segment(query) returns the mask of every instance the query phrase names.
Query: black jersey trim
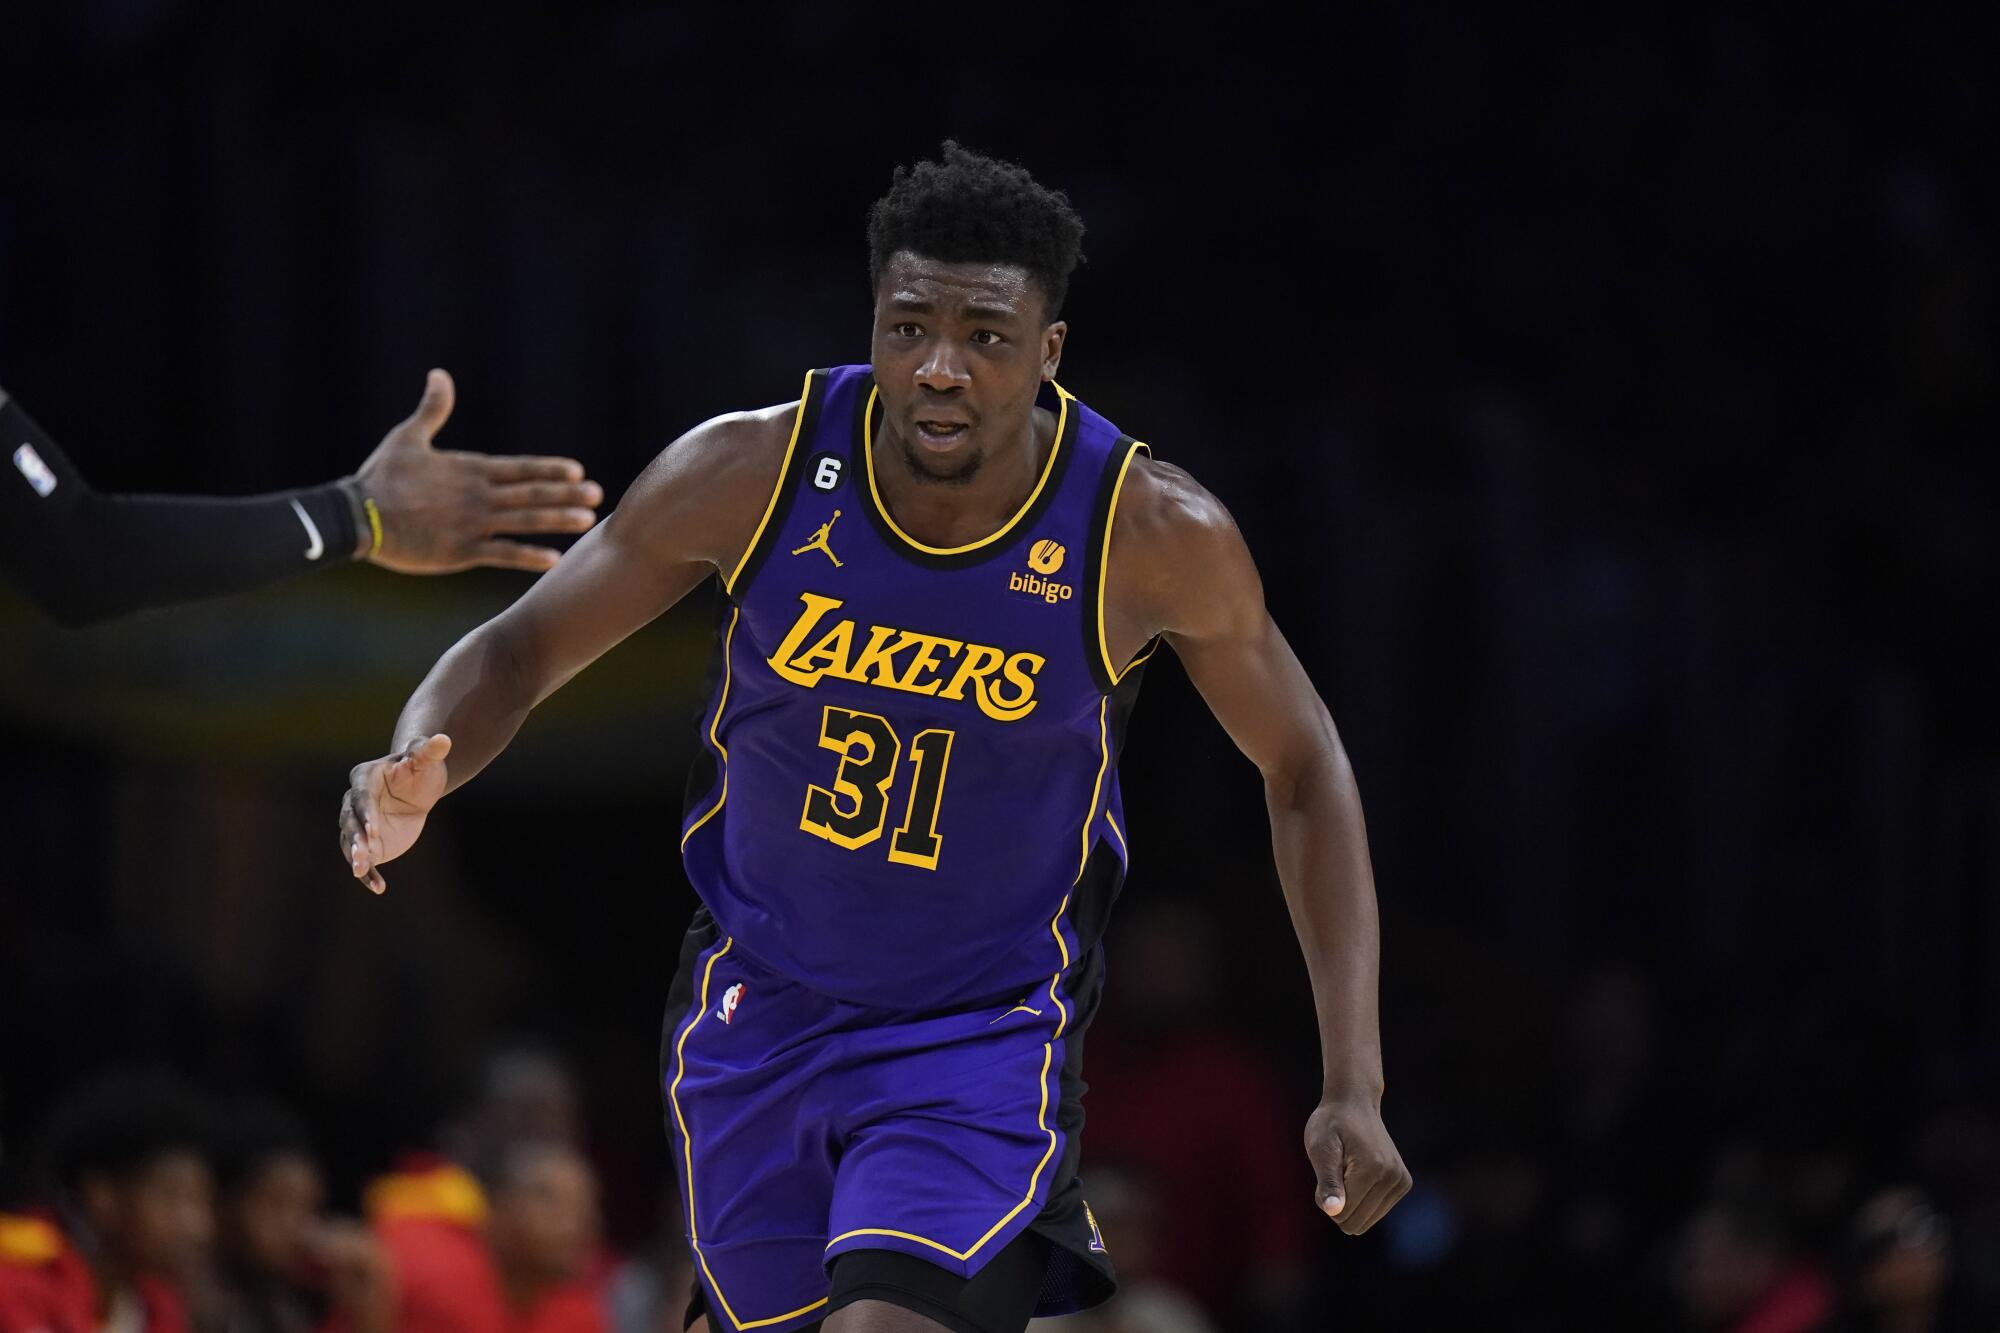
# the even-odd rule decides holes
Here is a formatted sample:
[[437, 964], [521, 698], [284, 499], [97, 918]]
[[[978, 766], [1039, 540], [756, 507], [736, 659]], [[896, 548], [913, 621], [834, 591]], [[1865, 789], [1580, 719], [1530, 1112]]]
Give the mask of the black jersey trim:
[[800, 447], [802, 440], [808, 444], [815, 438], [830, 376], [828, 369], [808, 371], [779, 474], [761, 521], [745, 554], [723, 585], [726, 594], [740, 604], [745, 588], [769, 554], [788, 518], [803, 457]]
[[1091, 613], [1083, 617], [1083, 654], [1099, 690], [1108, 693], [1158, 649], [1159, 636], [1149, 640], [1123, 669], [1114, 669], [1104, 634], [1104, 592], [1108, 569], [1111, 532], [1116, 509], [1131, 462], [1142, 451], [1150, 457], [1150, 446], [1123, 434], [1117, 440], [1102, 475], [1093, 508], [1085, 555], [1084, 583], [1092, 600]]
[[1050, 382], [1061, 402], [1061, 418], [1057, 437], [1034, 493], [1008, 523], [989, 536], [967, 546], [945, 549], [921, 545], [895, 527], [879, 497], [873, 474], [871, 418], [878, 391], [871, 373], [857, 388], [858, 408], [855, 415], [851, 456], [867, 477], [855, 483], [857, 489], [865, 491], [867, 503], [862, 505], [878, 535], [889, 549], [915, 564], [931, 569], [956, 569], [975, 565], [1013, 549], [1011, 540], [1039, 521], [1060, 491], [1077, 450], [1081, 414], [1078, 401], [1059, 385]]

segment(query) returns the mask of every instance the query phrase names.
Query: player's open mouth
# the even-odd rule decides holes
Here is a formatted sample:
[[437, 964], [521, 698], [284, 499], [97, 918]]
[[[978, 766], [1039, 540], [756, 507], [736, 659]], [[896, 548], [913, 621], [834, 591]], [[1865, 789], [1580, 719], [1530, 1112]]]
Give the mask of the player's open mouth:
[[956, 445], [970, 429], [967, 423], [942, 421], [919, 420], [914, 423], [920, 442], [932, 450], [947, 450]]

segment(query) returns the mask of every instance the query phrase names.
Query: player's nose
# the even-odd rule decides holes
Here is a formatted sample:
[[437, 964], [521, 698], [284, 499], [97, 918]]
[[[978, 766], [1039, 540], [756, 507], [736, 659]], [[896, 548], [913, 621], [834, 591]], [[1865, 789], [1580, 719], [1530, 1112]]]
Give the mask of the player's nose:
[[933, 343], [929, 353], [917, 369], [916, 380], [919, 386], [939, 392], [947, 392], [969, 385], [969, 373], [963, 354], [946, 340], [940, 339]]

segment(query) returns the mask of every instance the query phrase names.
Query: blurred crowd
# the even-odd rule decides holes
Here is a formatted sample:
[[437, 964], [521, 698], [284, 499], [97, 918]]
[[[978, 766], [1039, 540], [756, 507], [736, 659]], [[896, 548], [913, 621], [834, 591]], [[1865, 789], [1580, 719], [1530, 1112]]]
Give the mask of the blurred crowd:
[[[1468, 1099], [1447, 1126], [1391, 1112], [1417, 1164], [1418, 1187], [1369, 1239], [1340, 1238], [1312, 1209], [1297, 1141], [1298, 1079], [1228, 1013], [1211, 919], [1193, 903], [1141, 909], [1117, 938], [1123, 999], [1089, 1031], [1085, 1188], [1122, 1278], [1119, 1298], [1097, 1312], [1036, 1325], [1070, 1333], [1295, 1333], [1331, 1329], [1651, 1329], [1717, 1333], [1989, 1333], [2000, 1328], [2000, 1122], [1967, 1102], [1885, 1122], [1878, 1137], [1823, 1131], [1811, 1117], [1742, 1115], [1734, 1133], [1717, 1128], [1662, 1034], [1650, 985], [1635, 969], [1600, 965], [1579, 981], [1561, 1034], [1543, 1129]], [[33, 1147], [12, 1153], [0, 1223], [0, 1333], [678, 1333], [693, 1278], [672, 1180], [658, 1181], [646, 1222], [622, 1245], [608, 1239], [599, 1184], [626, 1160], [592, 1142], [577, 1074], [555, 1053], [523, 1044], [487, 1055], [464, 1102], [425, 1143], [340, 1188], [320, 1152], [343, 1127], [307, 1121], [261, 1096], [216, 1097], [160, 1070], [117, 1069], [86, 1079], [52, 1103]]]
[[[1064, 382], [1225, 499], [1258, 555], [1275, 615], [1328, 698], [1362, 782], [1383, 903], [1386, 1112], [1417, 1188], [1370, 1237], [1346, 1239], [1314, 1212], [1300, 1135], [1317, 1083], [1309, 997], [1269, 867], [1260, 787], [1166, 654], [1150, 673], [1122, 765], [1135, 868], [1110, 936], [1106, 1007], [1088, 1034], [1084, 1184], [1125, 1284], [1113, 1307], [1056, 1325], [1069, 1333], [1381, 1329], [2000, 1331], [2000, 714], [1989, 706], [2000, 574], [1995, 217], [1991, 55], [1946, 7], [1600, 10], [1559, 19], [1442, 3], [1309, 9], [1287, 33], [1162, 6], [1129, 20], [1066, 15], [1063, 33], [944, 11], [884, 97], [884, 27], [811, 5], [781, 22], [739, 6], [455, 7], [374, 25], [333, 7], [39, 6], [9, 35], [34, 52], [1, 93], [0, 371], [108, 487], [256, 492], [345, 468], [415, 367], [449, 364], [464, 389], [455, 442], [492, 451], [573, 450], [613, 487], [704, 414], [780, 399], [803, 368], [861, 355], [861, 222], [890, 170], [956, 132], [1068, 189], [1091, 225]], [[425, 1261], [476, 1269], [484, 1319], [593, 1317], [625, 1330], [678, 1326], [686, 1262], [649, 1066], [671, 948], [694, 904], [659, 829], [692, 750], [706, 622], [697, 606], [578, 680], [452, 808], [387, 900], [356, 892], [331, 853], [331, 798], [435, 653], [494, 608], [354, 583], [354, 602], [285, 613], [270, 605], [157, 637], [48, 643], [4, 606], [0, 743], [0, 1056], [5, 1291], [67, 1280], [101, 1326], [169, 1288], [193, 1321], [371, 1319], [411, 1321]], [[63, 1148], [93, 1067], [150, 1054], [230, 1093], [180, 1146], [185, 1241], [143, 1255], [134, 1150]], [[294, 1210], [254, 1261], [242, 1216], [258, 1141], [286, 1140]], [[461, 1092], [444, 1073], [492, 1034], [550, 1025], [564, 1059], [502, 1060]], [[232, 1106], [259, 1085], [295, 1100], [311, 1132]], [[270, 753], [319, 734], [335, 756]]]
[[51, 1112], [29, 1185], [15, 1187], [24, 1208], [0, 1215], [0, 1328], [9, 1333], [302, 1333], [606, 1333], [678, 1328], [688, 1283], [679, 1244], [621, 1258], [602, 1243], [596, 1169], [583, 1148], [573, 1081], [561, 1062], [541, 1052], [511, 1049], [489, 1060], [481, 1097], [427, 1149], [406, 1154], [362, 1188], [358, 1218], [329, 1209], [329, 1178], [315, 1143], [327, 1130], [264, 1098], [215, 1099], [165, 1071], [124, 1069], [104, 1073], [73, 1089]]

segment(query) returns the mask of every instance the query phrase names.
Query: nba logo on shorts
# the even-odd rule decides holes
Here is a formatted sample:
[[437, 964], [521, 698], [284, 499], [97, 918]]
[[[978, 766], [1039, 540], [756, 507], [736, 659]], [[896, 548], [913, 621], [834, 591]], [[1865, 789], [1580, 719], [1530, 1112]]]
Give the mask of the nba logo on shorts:
[[1107, 1252], [1099, 1226], [1093, 1212], [1086, 1200], [1083, 1205], [1090, 1233], [1089, 1248], [1092, 1252], [1103, 1253]]
[[716, 1015], [726, 1024], [730, 1024], [740, 1003], [744, 990], [744, 984], [739, 982], [730, 986], [723, 995], [721, 1005]]

